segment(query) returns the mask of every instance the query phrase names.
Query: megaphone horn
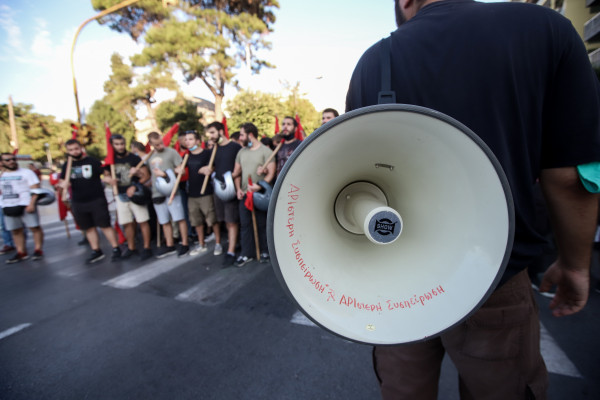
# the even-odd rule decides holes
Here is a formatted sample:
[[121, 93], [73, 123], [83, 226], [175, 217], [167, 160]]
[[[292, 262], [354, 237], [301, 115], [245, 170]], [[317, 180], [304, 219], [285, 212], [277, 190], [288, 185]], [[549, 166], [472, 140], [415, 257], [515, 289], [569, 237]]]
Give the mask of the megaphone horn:
[[322, 328], [349, 340], [372, 344], [398, 344], [420, 341], [439, 334], [464, 320], [479, 307], [492, 292], [502, 276], [510, 255], [514, 233], [514, 212], [509, 185], [501, 166], [491, 151], [477, 135], [451, 117], [423, 107], [395, 104], [366, 107], [344, 114], [314, 132], [293, 153], [282, 170], [273, 189], [269, 206], [267, 232], [272, 265], [282, 287], [306, 316]]

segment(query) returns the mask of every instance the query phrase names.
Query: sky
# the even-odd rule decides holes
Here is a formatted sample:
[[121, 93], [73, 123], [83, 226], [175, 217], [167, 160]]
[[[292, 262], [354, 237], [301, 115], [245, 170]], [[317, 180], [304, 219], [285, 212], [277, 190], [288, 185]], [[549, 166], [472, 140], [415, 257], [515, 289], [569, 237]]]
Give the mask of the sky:
[[[311, 101], [318, 111], [330, 106], [343, 113], [346, 92], [353, 69], [363, 52], [374, 43], [387, 36], [396, 28], [392, 0], [279, 0], [280, 8], [275, 11], [276, 22], [267, 38], [272, 44], [272, 50], [259, 54], [277, 67], [270, 69], [263, 69], [259, 75], [250, 76], [242, 71], [238, 77], [242, 89], [260, 90], [264, 92], [287, 95], [286, 86], [300, 83], [300, 93]], [[7, 103], [10, 95], [14, 103], [32, 104], [34, 112], [56, 116], [58, 120], [77, 118], [70, 61], [71, 45], [78, 26], [87, 19], [97, 14], [92, 8], [90, 0], [0, 0], [0, 71], [2, 75], [0, 86], [0, 103]], [[89, 110], [93, 103], [104, 96], [103, 85], [110, 75], [110, 57], [113, 52], [118, 52], [126, 59], [141, 51], [143, 44], [134, 42], [128, 35], [115, 32], [93, 20], [84, 27], [79, 36], [74, 51], [74, 67], [81, 110]], [[179, 82], [185, 94], [214, 101], [213, 96], [201, 81], [188, 84]], [[235, 88], [227, 87], [225, 100], [233, 98], [237, 92]], [[167, 99], [172, 93], [163, 92], [157, 95], [157, 100]], [[137, 115], [143, 118], [143, 110]]]

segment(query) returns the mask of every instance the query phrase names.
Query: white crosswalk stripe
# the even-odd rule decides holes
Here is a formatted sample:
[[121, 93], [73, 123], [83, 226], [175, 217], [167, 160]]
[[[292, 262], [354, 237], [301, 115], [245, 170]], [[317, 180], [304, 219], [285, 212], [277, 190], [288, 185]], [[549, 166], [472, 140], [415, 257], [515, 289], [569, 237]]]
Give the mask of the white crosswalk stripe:
[[214, 305], [223, 303], [237, 291], [251, 281], [266, 268], [267, 264], [258, 264], [254, 263], [239, 269], [229, 268], [219, 270], [193, 287], [177, 296], [176, 300], [191, 302], [204, 305]]
[[[166, 273], [193, 259], [188, 256], [179, 257], [173, 256], [169, 256], [162, 259], [157, 260], [131, 271], [104, 282], [103, 284], [112, 287], [122, 289], [127, 289], [134, 288], [144, 283], [154, 279], [161, 275]], [[204, 256], [206, 253], [193, 257], [196, 259]]]

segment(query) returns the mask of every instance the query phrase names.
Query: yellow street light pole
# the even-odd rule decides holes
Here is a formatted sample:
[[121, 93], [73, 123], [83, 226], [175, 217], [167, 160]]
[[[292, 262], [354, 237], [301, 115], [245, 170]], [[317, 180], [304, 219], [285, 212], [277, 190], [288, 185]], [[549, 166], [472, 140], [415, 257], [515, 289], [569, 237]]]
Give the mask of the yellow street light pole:
[[74, 52], [75, 45], [79, 34], [85, 25], [92, 21], [100, 18], [106, 15], [137, 2], [141, 0], [126, 0], [122, 2], [106, 9], [101, 12], [95, 16], [88, 19], [83, 22], [79, 27], [72, 42], [70, 58], [74, 93], [77, 112], [77, 121], [81, 126], [81, 116], [78, 98], [78, 94], [76, 81], [75, 77], [73, 56]]

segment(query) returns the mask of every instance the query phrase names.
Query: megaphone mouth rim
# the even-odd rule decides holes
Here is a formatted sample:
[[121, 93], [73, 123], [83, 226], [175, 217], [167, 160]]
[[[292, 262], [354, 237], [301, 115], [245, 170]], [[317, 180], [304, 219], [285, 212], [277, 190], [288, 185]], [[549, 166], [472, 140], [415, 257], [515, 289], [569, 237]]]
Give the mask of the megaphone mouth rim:
[[415, 340], [395, 343], [376, 343], [358, 340], [341, 334], [330, 329], [322, 324], [303, 308], [294, 297], [279, 267], [279, 261], [275, 251], [270, 251], [271, 263], [275, 274], [283, 290], [291, 299], [299, 310], [316, 325], [338, 337], [360, 344], [389, 346], [401, 344], [418, 343], [443, 334], [461, 323], [478, 310], [493, 292], [503, 276], [509, 261], [515, 234], [515, 212], [512, 191], [507, 177], [498, 159], [486, 143], [478, 135], [465, 125], [450, 116], [435, 110], [421, 106], [406, 104], [384, 104], [364, 107], [346, 113], [329, 121], [310, 134], [291, 155], [283, 167], [274, 185], [271, 195], [271, 203], [268, 208], [267, 223], [267, 240], [269, 249], [275, 249], [275, 239], [273, 230], [276, 208], [276, 201], [279, 196], [286, 176], [297, 158], [301, 156], [308, 146], [318, 139], [326, 132], [339, 125], [359, 116], [368, 114], [400, 111], [420, 114], [434, 118], [446, 123], [460, 131], [474, 143], [478, 146], [490, 162], [496, 173], [505, 196], [508, 221], [507, 243], [500, 267], [492, 283], [485, 294], [472, 310], [453, 324], [434, 335]]

